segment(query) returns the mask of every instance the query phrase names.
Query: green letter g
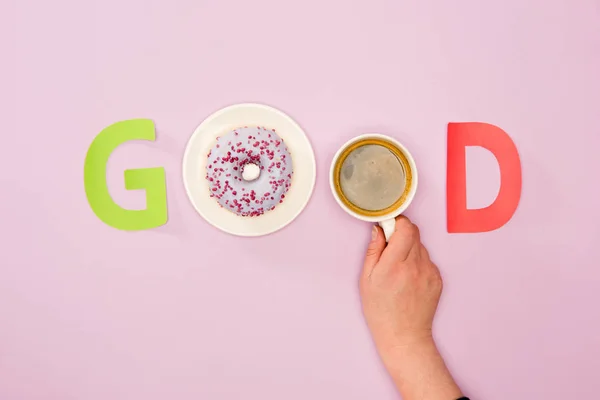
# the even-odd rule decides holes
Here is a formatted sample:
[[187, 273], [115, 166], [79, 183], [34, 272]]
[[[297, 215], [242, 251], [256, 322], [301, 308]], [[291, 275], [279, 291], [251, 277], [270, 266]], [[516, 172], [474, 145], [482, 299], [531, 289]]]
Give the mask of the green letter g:
[[146, 119], [136, 119], [134, 120], [120, 121], [102, 130], [93, 141], [86, 156], [84, 167], [84, 184], [88, 201], [95, 214], [108, 225], [123, 230], [142, 230], [156, 227], [165, 224], [167, 220], [166, 187], [164, 168], [129, 169], [124, 172], [125, 187], [129, 190], [145, 189], [147, 206], [145, 210], [128, 210], [121, 207], [114, 202], [108, 191], [106, 176], [106, 167], [110, 154], [121, 144], [130, 140], [155, 140], [155, 131], [153, 121]]

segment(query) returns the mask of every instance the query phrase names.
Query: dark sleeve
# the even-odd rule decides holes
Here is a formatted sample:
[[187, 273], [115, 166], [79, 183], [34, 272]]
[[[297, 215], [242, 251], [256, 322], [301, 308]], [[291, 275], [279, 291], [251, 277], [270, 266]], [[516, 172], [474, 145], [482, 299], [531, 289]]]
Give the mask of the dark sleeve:
[[470, 399], [466, 397], [462, 397], [458, 399], [456, 400], [470, 400]]

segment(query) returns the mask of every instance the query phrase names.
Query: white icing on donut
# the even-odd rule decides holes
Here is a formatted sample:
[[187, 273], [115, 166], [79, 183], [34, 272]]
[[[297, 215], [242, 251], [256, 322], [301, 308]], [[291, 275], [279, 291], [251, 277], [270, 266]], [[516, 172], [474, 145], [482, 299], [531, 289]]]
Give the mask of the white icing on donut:
[[217, 142], [208, 155], [206, 171], [206, 178], [209, 182], [210, 196], [215, 198], [221, 206], [241, 216], [261, 216], [264, 212], [274, 209], [278, 203], [282, 203], [290, 186], [293, 172], [291, 156], [282, 139], [272, 130], [268, 130], [263, 127], [244, 127], [230, 132], [221, 137], [217, 138]]

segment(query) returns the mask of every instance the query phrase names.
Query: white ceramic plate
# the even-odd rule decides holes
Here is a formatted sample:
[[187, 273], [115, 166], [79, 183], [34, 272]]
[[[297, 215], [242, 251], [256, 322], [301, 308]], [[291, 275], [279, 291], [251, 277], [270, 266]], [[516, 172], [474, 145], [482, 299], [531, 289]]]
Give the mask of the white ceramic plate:
[[[241, 236], [260, 236], [272, 233], [284, 227], [295, 219], [302, 211], [311, 197], [316, 179], [316, 164], [313, 149], [303, 130], [293, 119], [277, 109], [259, 104], [240, 104], [227, 107], [216, 112], [203, 121], [193, 133], [186, 148], [183, 160], [183, 180], [189, 199], [199, 214], [212, 225], [230, 234]], [[293, 171], [291, 187], [286, 194], [285, 200], [274, 209], [258, 217], [241, 217], [219, 206], [216, 200], [209, 196], [209, 186], [205, 178], [207, 155], [216, 142], [216, 138], [242, 126], [263, 126], [269, 129], [275, 129], [277, 133], [285, 142], [289, 150], [292, 160]]]

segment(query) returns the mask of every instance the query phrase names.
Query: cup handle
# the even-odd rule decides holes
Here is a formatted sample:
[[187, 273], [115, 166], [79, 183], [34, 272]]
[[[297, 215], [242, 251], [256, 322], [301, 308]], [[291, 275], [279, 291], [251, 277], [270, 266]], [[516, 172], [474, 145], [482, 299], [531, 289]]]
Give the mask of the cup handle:
[[395, 230], [395, 218], [391, 218], [383, 221], [380, 221], [379, 224], [383, 230], [385, 237], [387, 243]]

